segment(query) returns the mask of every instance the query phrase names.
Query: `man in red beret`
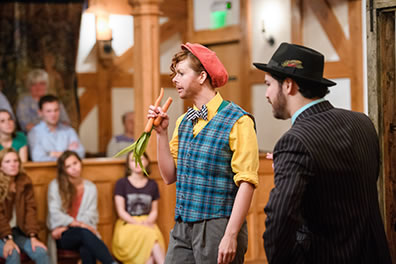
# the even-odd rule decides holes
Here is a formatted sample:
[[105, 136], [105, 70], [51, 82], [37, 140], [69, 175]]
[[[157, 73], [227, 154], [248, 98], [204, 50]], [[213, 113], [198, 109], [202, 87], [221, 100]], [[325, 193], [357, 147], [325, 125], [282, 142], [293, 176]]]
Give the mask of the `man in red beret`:
[[176, 183], [176, 192], [175, 225], [171, 233], [166, 259], [166, 263], [243, 263], [248, 241], [246, 223], [245, 219], [249, 208], [254, 190], [258, 183], [258, 149], [253, 116], [235, 104], [224, 100], [215, 88], [225, 85], [228, 79], [227, 71], [214, 52], [199, 44], [187, 43], [181, 46], [182, 50], [174, 55], [171, 68], [174, 75], [173, 81], [181, 98], [193, 100], [194, 107], [178, 118], [171, 142], [168, 145], [168, 133], [169, 117], [159, 108], [150, 107], [148, 118], [163, 116], [163, 121], [156, 127], [158, 146], [158, 162], [161, 174], [166, 184]]

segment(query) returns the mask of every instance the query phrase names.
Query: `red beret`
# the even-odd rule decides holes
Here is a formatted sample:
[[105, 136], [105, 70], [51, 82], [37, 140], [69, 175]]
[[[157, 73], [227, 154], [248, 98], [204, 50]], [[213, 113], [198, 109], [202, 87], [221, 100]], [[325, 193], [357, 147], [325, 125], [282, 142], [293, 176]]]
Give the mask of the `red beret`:
[[185, 44], [181, 44], [181, 48], [189, 51], [198, 58], [210, 77], [212, 82], [213, 88], [220, 87], [226, 84], [228, 80], [228, 74], [224, 66], [216, 55], [217, 54], [204, 46], [200, 44], [193, 44], [188, 42]]

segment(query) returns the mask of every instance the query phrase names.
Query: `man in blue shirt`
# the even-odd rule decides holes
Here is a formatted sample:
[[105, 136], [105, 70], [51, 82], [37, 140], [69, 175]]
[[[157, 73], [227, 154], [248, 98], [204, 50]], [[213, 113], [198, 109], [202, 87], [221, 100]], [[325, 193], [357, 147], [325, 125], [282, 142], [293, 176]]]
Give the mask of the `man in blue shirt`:
[[52, 95], [47, 95], [40, 98], [39, 105], [39, 113], [42, 119], [42, 121], [33, 127], [31, 131], [28, 134], [28, 139], [31, 157], [33, 161], [54, 161], [66, 150], [71, 150], [76, 152], [82, 158], [85, 156], [85, 151], [83, 146], [80, 141], [76, 132], [72, 127], [63, 124], [59, 121], [60, 117], [60, 106], [59, 99]]

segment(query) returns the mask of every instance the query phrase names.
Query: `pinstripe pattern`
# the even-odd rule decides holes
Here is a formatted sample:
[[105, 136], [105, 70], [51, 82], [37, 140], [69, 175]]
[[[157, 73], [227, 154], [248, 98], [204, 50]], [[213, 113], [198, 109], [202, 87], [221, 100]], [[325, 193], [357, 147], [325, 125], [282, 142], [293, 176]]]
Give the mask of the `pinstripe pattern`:
[[181, 218], [183, 222], [194, 222], [206, 219], [210, 219], [230, 216], [237, 189], [233, 180], [234, 174], [231, 167], [232, 152], [229, 146], [229, 135], [233, 126], [238, 119], [248, 113], [233, 103], [230, 103], [213, 117], [205, 127], [194, 138], [192, 122], [185, 117], [180, 124], [178, 132], [179, 140], [176, 192], [176, 202], [175, 219]]
[[379, 174], [379, 146], [376, 131], [370, 119], [364, 114], [335, 108], [326, 100], [309, 108], [298, 116], [292, 128], [282, 136], [275, 146], [274, 155], [275, 188], [271, 191], [269, 201], [265, 209], [267, 216], [264, 236], [264, 244], [269, 263], [349, 263], [391, 263], [390, 257], [379, 209], [376, 181]]

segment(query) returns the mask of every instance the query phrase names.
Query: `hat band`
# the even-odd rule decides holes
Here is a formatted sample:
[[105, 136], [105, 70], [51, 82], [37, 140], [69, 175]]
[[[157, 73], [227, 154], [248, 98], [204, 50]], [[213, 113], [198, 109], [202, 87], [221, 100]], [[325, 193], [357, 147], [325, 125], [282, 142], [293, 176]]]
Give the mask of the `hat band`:
[[271, 68], [275, 69], [286, 74], [290, 74], [296, 76], [294, 77], [308, 78], [306, 79], [318, 80], [318, 81], [322, 80], [322, 75], [318, 72], [311, 71], [313, 72], [308, 71], [304, 71], [304, 73], [302, 73], [302, 70], [297, 68], [298, 67], [293, 67], [283, 66], [278, 62], [272, 59], [271, 59], [268, 64], [268, 67]]

